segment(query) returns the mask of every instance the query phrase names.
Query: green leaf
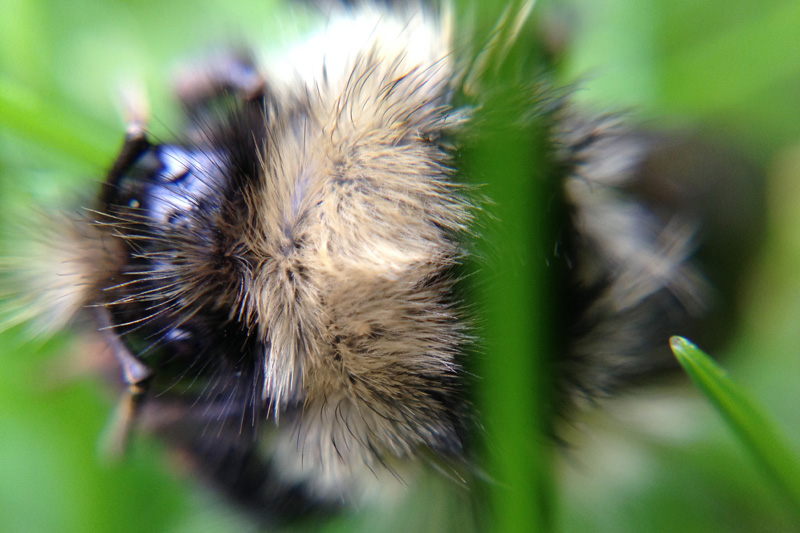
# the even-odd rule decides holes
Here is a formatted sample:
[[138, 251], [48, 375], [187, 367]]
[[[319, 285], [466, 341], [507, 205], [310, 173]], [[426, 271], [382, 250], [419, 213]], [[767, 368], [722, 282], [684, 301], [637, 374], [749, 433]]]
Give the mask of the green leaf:
[[774, 424], [755, 401], [738, 385], [729, 378], [724, 371], [706, 354], [685, 338], [676, 336], [671, 338], [670, 343], [675, 356], [694, 382], [709, 399], [722, 416], [725, 421], [739, 437], [773, 483], [793, 507], [793, 511], [800, 517], [800, 462], [797, 455], [787, 443]]

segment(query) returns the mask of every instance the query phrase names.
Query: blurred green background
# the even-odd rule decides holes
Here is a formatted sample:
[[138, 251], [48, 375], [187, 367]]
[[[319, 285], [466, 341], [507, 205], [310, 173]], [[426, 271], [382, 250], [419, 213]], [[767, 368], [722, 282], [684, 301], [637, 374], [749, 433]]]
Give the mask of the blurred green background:
[[[724, 133], [730, 144], [765, 170], [769, 215], [765, 246], [740, 296], [746, 315], [731, 345], [721, 357], [731, 376], [748, 388], [777, 420], [800, 454], [800, 327], [800, 153], [800, 4], [794, 0], [608, 0], [552, 0], [536, 6], [565, 24], [567, 45], [558, 75], [563, 83], [576, 84], [576, 98], [590, 109], [622, 111], [655, 127], [693, 127]], [[179, 117], [165, 79], [180, 60], [200, 56], [211, 44], [235, 41], [270, 44], [301, 34], [308, 25], [300, 10], [289, 16], [281, 3], [266, 0], [176, 1], [75, 0], [71, 1], [0, 0], [0, 222], [5, 240], [19, 206], [38, 205], [46, 208], [83, 200], [80, 191], [92, 191], [115, 156], [123, 135], [120, 89], [132, 80], [141, 81], [151, 101], [154, 134], [166, 138]], [[46, 342], [25, 342], [19, 328], [0, 334], [0, 531], [221, 531], [253, 528], [171, 466], [157, 443], [138, 438], [129, 457], [116, 466], [101, 463], [95, 449], [115, 399], [102, 385], [90, 379], [64, 382], [54, 378], [60, 354], [81, 349], [76, 340], [64, 334]], [[625, 532], [656, 531], [796, 531], [793, 517], [710, 406], [685, 379], [670, 385], [638, 389], [573, 419], [569, 448], [553, 454], [554, 528], [560, 531]], [[366, 512], [364, 516], [334, 521], [329, 530], [378, 530], [463, 531], [470, 514], [460, 506], [479, 498], [482, 491], [466, 496], [439, 479], [423, 480], [404, 505], [393, 513]], [[509, 388], [489, 378], [481, 399], [504, 398]], [[500, 497], [515, 488], [498, 482], [485, 484]], [[526, 450], [530, 442], [512, 442], [512, 449]], [[503, 428], [489, 431], [493, 439], [503, 439]], [[531, 531], [531, 525], [519, 522], [519, 531]]]

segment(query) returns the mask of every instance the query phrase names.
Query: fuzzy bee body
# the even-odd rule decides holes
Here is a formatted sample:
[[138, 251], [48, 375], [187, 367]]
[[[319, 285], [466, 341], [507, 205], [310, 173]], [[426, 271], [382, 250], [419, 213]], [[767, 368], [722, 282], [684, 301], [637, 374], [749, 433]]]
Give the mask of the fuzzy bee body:
[[[247, 60], [230, 57], [178, 87], [187, 115], [186, 134], [170, 143], [153, 143], [135, 123], [89, 217], [79, 222], [103, 261], [81, 258], [80, 269], [65, 284], [58, 264], [51, 275], [62, 280], [60, 296], [73, 299], [72, 310], [90, 309], [130, 387], [129, 417], [172, 440], [219, 482], [238, 492], [245, 478], [272, 477], [323, 506], [362, 500], [377, 482], [402, 478], [403, 463], [430, 450], [433, 456], [456, 457], [463, 455], [464, 411], [459, 382], [464, 325], [452, 301], [453, 269], [463, 255], [459, 241], [470, 225], [471, 207], [461, 187], [451, 177], [451, 155], [440, 141], [455, 119], [450, 100], [452, 71], [446, 34], [436, 18], [418, 13], [401, 18], [367, 10], [334, 22], [319, 38], [337, 46], [336, 50], [315, 41], [288, 54], [303, 57], [296, 68], [261, 77]], [[268, 457], [270, 476], [264, 473], [259, 457]], [[279, 429], [262, 427], [270, 419]], [[171, 418], [176, 409], [186, 420]]]
[[569, 113], [563, 117], [558, 135], [562, 158], [568, 169], [564, 185], [565, 202], [569, 210], [569, 236], [566, 240], [565, 252], [571, 262], [568, 277], [567, 350], [559, 363], [566, 378], [562, 385], [570, 396], [592, 398], [609, 394], [626, 382], [675, 364], [663, 340], [673, 335], [691, 333], [691, 324], [704, 314], [709, 300], [709, 286], [692, 258], [696, 246], [697, 220], [676, 208], [660, 214], [648, 206], [634, 191], [646, 185], [640, 171], [653, 152], [654, 144], [622, 123], [617, 116], [588, 119]]
[[[27, 291], [47, 330], [61, 328], [74, 314], [90, 315], [126, 378], [128, 421], [163, 437], [213, 483], [271, 518], [289, 519], [362, 501], [411, 477], [419, 458], [457, 468], [464, 460], [472, 414], [464, 390], [463, 349], [470, 336], [453, 290], [476, 208], [456, 175], [452, 141], [470, 127], [470, 113], [454, 107], [453, 97], [466, 77], [456, 66], [448, 16], [428, 12], [361, 8], [334, 15], [324, 31], [261, 65], [233, 55], [178, 80], [177, 91], [185, 110], [184, 134], [168, 142], [153, 142], [135, 120], [93, 208], [46, 239], [45, 249], [58, 257], [42, 263]], [[547, 111], [560, 124], [550, 141], [563, 166], [564, 197], [570, 211], [569, 278], [574, 290], [568, 355], [557, 354], [559, 376], [568, 395], [599, 395], [647, 367], [651, 338], [641, 331], [657, 321], [666, 330], [684, 319], [702, 282], [689, 262], [691, 229], [653, 216], [621, 189], [647, 150], [603, 120], [586, 122], [565, 111]]]

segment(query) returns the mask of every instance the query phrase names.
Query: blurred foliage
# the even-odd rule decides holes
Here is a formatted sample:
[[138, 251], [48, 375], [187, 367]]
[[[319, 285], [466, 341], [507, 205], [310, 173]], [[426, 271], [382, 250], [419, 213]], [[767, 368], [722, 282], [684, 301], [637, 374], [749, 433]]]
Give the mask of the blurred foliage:
[[[796, 452], [800, 451], [800, 327], [800, 226], [796, 207], [800, 199], [800, 5], [794, 0], [607, 0], [552, 0], [536, 5], [545, 33], [563, 44], [559, 76], [564, 84], [574, 84], [576, 98], [590, 109], [624, 111], [655, 126], [686, 126], [722, 134], [735, 149], [766, 169], [769, 212], [767, 239], [740, 298], [746, 314], [733, 343], [720, 356], [733, 379], [745, 385], [776, 419]], [[0, 0], [0, 205], [2, 238], [12, 237], [11, 220], [30, 204], [48, 207], [64, 204], [64, 191], [92, 190], [121, 143], [124, 125], [119, 87], [142, 79], [151, 102], [154, 135], [168, 138], [179, 117], [165, 80], [177, 60], [200, 56], [212, 44], [236, 41], [269, 44], [301, 33], [308, 23], [300, 10], [290, 16], [272, 0], [127, 2], [123, 0]], [[118, 465], [101, 464], [94, 449], [115, 399], [94, 379], [60, 379], [61, 354], [82, 351], [79, 342], [64, 334], [44, 343], [28, 342], [18, 328], [0, 334], [0, 531], [198, 531], [245, 530], [251, 526], [182, 474], [157, 443], [137, 438], [131, 455]], [[555, 531], [627, 532], [652, 531], [795, 531], [794, 518], [701, 394], [684, 379], [674, 383], [639, 389], [575, 417], [566, 433], [570, 446], [555, 455]], [[327, 530], [464, 530], [471, 517], [462, 507], [470, 497], [448, 487], [450, 480], [425, 479], [401, 509], [332, 521]], [[505, 383], [490, 375], [482, 399], [487, 405], [525, 387], [526, 383]], [[492, 438], [525, 439], [526, 433], [509, 426]], [[491, 321], [516, 323], [496, 305]], [[532, 443], [515, 441], [514, 451], [538, 448]], [[496, 249], [512, 246], [519, 235], [510, 235]], [[502, 356], [486, 356], [494, 366], [502, 364]], [[535, 499], [534, 494], [516, 493], [516, 500]], [[530, 531], [530, 524], [518, 523], [519, 531]]]

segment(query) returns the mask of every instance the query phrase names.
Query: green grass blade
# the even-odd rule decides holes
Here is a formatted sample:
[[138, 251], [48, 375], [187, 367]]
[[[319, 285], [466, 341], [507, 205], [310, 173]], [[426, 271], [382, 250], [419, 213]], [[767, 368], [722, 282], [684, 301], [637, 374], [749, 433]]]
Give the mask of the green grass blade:
[[740, 386], [733, 382], [719, 366], [706, 354], [685, 338], [675, 336], [670, 342], [673, 353], [694, 382], [709, 399], [720, 413], [725, 421], [739, 437], [773, 483], [787, 498], [792, 505], [795, 513], [800, 517], [800, 462], [797, 455], [787, 443], [776, 427], [759, 406]]
[[493, 200], [488, 210], [500, 221], [501, 232], [490, 222], [483, 255], [486, 259], [476, 276], [477, 302], [483, 324], [480, 332], [486, 357], [479, 357], [478, 373], [481, 377], [481, 416], [485, 423], [487, 447], [486, 468], [493, 483], [488, 500], [491, 509], [487, 529], [501, 533], [555, 530], [556, 487], [552, 459], [554, 447], [548, 433], [551, 416], [551, 380], [548, 365], [554, 346], [553, 308], [554, 276], [546, 261], [553, 245], [553, 209], [549, 207], [557, 195], [549, 141], [550, 123], [544, 113], [529, 117], [539, 72], [546, 71], [532, 18], [526, 17], [532, 6], [529, 2], [466, 2], [465, 10], [473, 14], [474, 41], [487, 43], [473, 68], [471, 89], [478, 88], [480, 108], [476, 113], [474, 136], [467, 141], [463, 151], [467, 175], [482, 185], [480, 192]]
[[113, 154], [121, 141], [123, 133], [121, 128], [117, 131], [93, 123], [83, 116], [71, 113], [64, 108], [50, 103], [8, 80], [0, 77], [0, 126], [12, 132], [19, 137], [28, 139], [40, 146], [47, 147], [73, 159], [91, 164], [103, 169], [109, 164], [109, 154]]

